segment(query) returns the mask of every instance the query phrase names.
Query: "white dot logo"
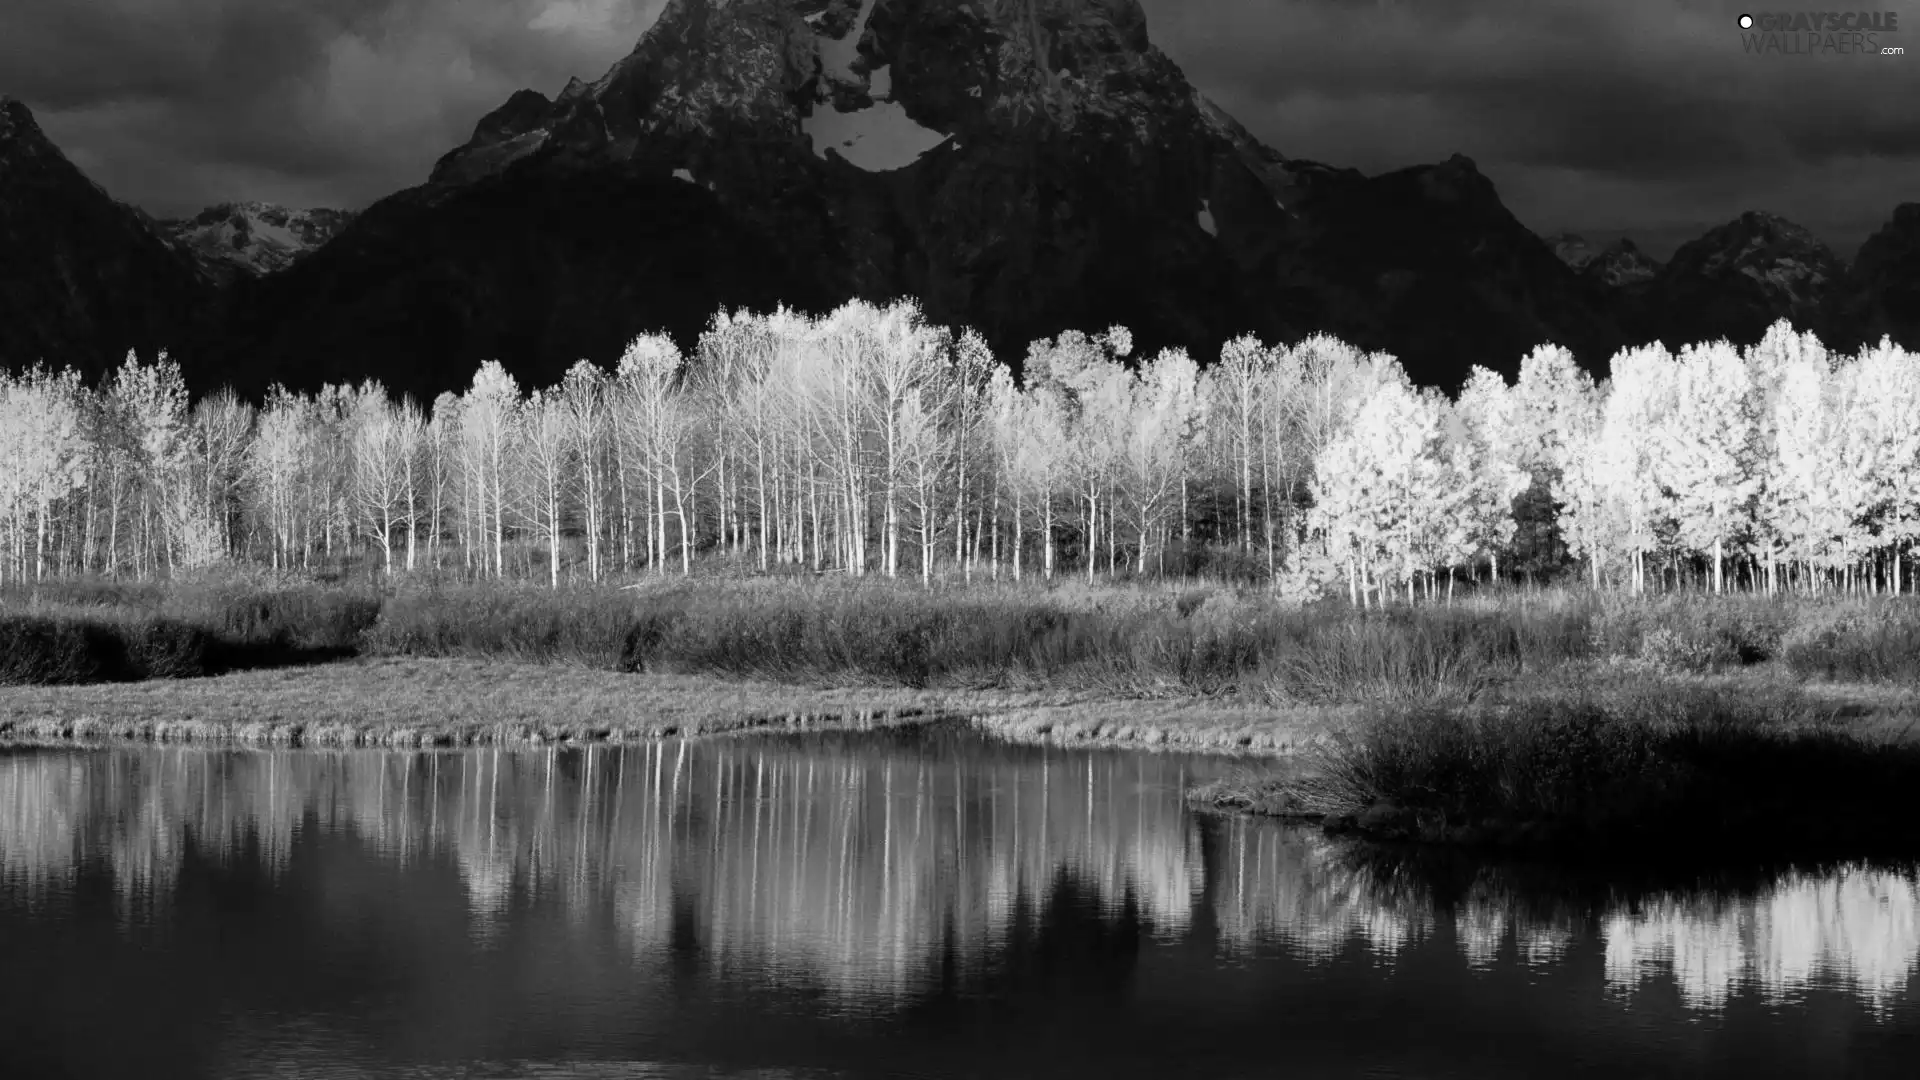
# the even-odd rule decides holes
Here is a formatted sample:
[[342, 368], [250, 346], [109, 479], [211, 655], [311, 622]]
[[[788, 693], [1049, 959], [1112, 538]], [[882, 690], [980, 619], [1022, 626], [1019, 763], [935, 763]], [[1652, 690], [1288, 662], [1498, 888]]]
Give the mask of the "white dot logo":
[[1749, 29], [1753, 26], [1754, 20], [1752, 16], [1747, 14], [1741, 14], [1738, 19], [1738, 24], [1741, 29]]

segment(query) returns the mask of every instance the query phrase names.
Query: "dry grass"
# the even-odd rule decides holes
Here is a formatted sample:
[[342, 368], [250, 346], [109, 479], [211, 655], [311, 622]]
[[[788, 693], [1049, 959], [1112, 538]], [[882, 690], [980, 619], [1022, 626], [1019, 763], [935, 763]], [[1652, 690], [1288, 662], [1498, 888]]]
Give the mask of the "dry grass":
[[[1208, 706], [1205, 702], [1132, 703], [1093, 692], [812, 685], [682, 674], [623, 674], [576, 665], [445, 658], [379, 658], [308, 667], [240, 672], [219, 677], [85, 685], [0, 687], [0, 741], [177, 740], [273, 745], [453, 745], [546, 741], [618, 741], [774, 727], [851, 728], [945, 720], [971, 720], [982, 729], [1014, 738], [1274, 754], [1292, 751], [1325, 721], [1318, 712]], [[1126, 725], [1100, 724], [1095, 717], [1129, 716]]]
[[1359, 707], [1298, 705], [1265, 707], [1201, 700], [1094, 702], [1078, 705], [1015, 708], [974, 716], [973, 727], [1009, 741], [1080, 746], [1098, 745], [1142, 749], [1286, 756], [1324, 744], [1333, 735], [1348, 728], [1360, 715]]

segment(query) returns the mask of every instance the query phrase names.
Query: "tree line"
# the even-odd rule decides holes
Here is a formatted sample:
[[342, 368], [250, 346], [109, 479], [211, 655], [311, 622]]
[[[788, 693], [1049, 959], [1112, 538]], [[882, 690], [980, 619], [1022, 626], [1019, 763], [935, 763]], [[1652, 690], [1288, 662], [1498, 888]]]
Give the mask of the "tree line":
[[1200, 560], [1273, 579], [1341, 587], [1359, 604], [1509, 569], [1533, 532], [1593, 583], [1643, 591], [1695, 580], [1716, 589], [1903, 588], [1902, 562], [1920, 531], [1920, 366], [1888, 340], [1845, 357], [1780, 321], [1755, 346], [1650, 344], [1621, 351], [1598, 383], [1552, 344], [1523, 357], [1515, 382], [1479, 367], [1455, 396], [1415, 386], [1395, 358], [1319, 334], [1290, 345], [1235, 338], [1204, 371], [1180, 348], [1136, 359], [1124, 327], [1033, 342], [1018, 383], [975, 332], [927, 325], [915, 303], [850, 303], [825, 316], [719, 312], [688, 356], [663, 334], [638, 336], [609, 370], [582, 359], [554, 387], [524, 388], [498, 362], [481, 363], [468, 389], [426, 402], [394, 398], [375, 380], [302, 394], [275, 387], [257, 404], [225, 391], [190, 402], [177, 363], [130, 356], [97, 387], [43, 367], [0, 379], [0, 581], [83, 573], [146, 577], [234, 558], [289, 568], [370, 552], [384, 570], [453, 563], [480, 577], [690, 573], [696, 553], [719, 551], [766, 572], [779, 566], [930, 579], [945, 566], [967, 575], [1120, 577], [1192, 572]]

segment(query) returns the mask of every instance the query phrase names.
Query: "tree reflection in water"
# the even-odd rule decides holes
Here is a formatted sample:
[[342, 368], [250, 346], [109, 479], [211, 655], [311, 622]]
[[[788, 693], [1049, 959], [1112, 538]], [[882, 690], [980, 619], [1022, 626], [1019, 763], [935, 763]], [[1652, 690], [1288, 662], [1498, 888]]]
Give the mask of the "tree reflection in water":
[[[901, 1025], [927, 1039], [1045, 1016], [1100, 1027], [1135, 1018], [1100, 1049], [1121, 1063], [1176, 1014], [1194, 1038], [1239, 1038], [1233, 996], [1270, 1001], [1308, 980], [1329, 1003], [1401, 983], [1464, 999], [1499, 986], [1567, 986], [1570, 1015], [1641, 1006], [1676, 992], [1682, 1011], [1711, 1014], [1744, 999], [1778, 1005], [1837, 990], [1885, 1022], [1911, 1003], [1920, 949], [1920, 890], [1912, 867], [1857, 865], [1595, 878], [1359, 847], [1264, 820], [1194, 816], [1180, 798], [1186, 782], [1222, 765], [1198, 758], [1002, 746], [951, 730], [864, 735], [744, 738], [512, 752], [227, 752], [172, 747], [0, 753], [0, 927], [59, 926], [69, 948], [92, 919], [125, 946], [195, 949], [198, 964], [255, 969], [261, 996], [242, 1007], [206, 989], [228, 1033], [272, 1026], [232, 1018], [264, 1007], [310, 1028], [377, 1003], [392, 1014], [382, 1053], [498, 1058], [519, 1014], [540, 1016], [539, 1046], [557, 1057], [600, 1039], [605, 1051], [730, 1046], [742, 1023], [766, 1039], [830, 1047], [821, 1021]], [[487, 1018], [456, 1037], [434, 1025], [451, 1010]], [[316, 980], [341, 995], [316, 1007]], [[1514, 989], [1526, 1009], [1552, 997]], [[94, 956], [120, 948], [89, 937]], [[953, 1054], [988, 1053], [961, 1039]]]

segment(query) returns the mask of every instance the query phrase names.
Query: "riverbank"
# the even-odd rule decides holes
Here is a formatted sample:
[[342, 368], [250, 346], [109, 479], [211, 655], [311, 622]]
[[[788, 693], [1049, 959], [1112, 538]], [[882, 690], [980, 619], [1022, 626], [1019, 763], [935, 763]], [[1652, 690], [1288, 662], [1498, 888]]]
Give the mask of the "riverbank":
[[[63, 742], [97, 740], [182, 740], [285, 745], [435, 745], [619, 741], [773, 728], [858, 728], [906, 723], [961, 722], [1010, 742], [1222, 753], [1271, 758], [1314, 756], [1397, 708], [1392, 701], [1333, 705], [1277, 704], [1175, 694], [1146, 698], [1089, 689], [914, 688], [869, 681], [812, 682], [600, 670], [575, 663], [439, 657], [372, 657], [200, 677], [81, 684], [0, 687], [0, 742]], [[1716, 674], [1665, 674], [1632, 665], [1599, 664], [1547, 673], [1481, 697], [1470, 712], [1497, 710], [1553, 694], [1556, 707], [1574, 698], [1767, 701], [1872, 738], [1919, 738], [1920, 688], [1881, 683], [1803, 683], [1781, 668], [1764, 666]], [[1226, 794], [1220, 806], [1246, 808], [1257, 800]]]
[[385, 746], [599, 743], [771, 729], [825, 730], [961, 722], [1005, 741], [1241, 754], [1253, 762], [1232, 785], [1195, 792], [1202, 806], [1301, 817], [1376, 839], [1500, 846], [1743, 842], [1756, 836], [1825, 840], [1895, 832], [1906, 811], [1897, 794], [1920, 780], [1913, 719], [1920, 714], [1920, 608], [1899, 600], [1827, 597], [1675, 596], [1648, 600], [1587, 593], [1496, 594], [1461, 602], [1357, 611], [1336, 602], [1302, 606], [1247, 588], [989, 583], [929, 590], [901, 582], [697, 578], [547, 591], [508, 584], [404, 581], [380, 590], [291, 582], [58, 583], [0, 592], [0, 685], [0, 742], [55, 743], [149, 740], [268, 745]]
[[1291, 753], [1322, 738], [1355, 715], [1352, 709], [1301, 707], [1284, 709], [1199, 700], [1137, 701], [1086, 690], [921, 689], [876, 684], [831, 686], [667, 673], [623, 673], [564, 663], [405, 657], [360, 659], [195, 678], [88, 684], [0, 687], [0, 743], [78, 743], [124, 741], [183, 741], [276, 746], [442, 746], [617, 742], [770, 729], [856, 729], [931, 722], [963, 722], [1010, 741], [1171, 749], [1272, 756]]
[[1714, 674], [1661, 674], [1637, 665], [1592, 664], [1514, 681], [1464, 704], [1443, 698], [1287, 707], [1192, 697], [1131, 698], [1082, 689], [915, 688], [849, 681], [835, 685], [666, 673], [621, 673], [576, 664], [458, 658], [380, 657], [194, 678], [0, 688], [0, 745], [106, 745], [147, 742], [313, 748], [586, 745], [770, 731], [848, 731], [940, 723], [963, 724], [1006, 741], [1238, 755], [1244, 766], [1189, 794], [1204, 809], [1288, 818], [1367, 840], [1589, 856], [1754, 848], [1768, 854], [1873, 855], [1912, 849], [1907, 793], [1920, 779], [1920, 690], [1888, 683], [1804, 683], [1775, 665]]

